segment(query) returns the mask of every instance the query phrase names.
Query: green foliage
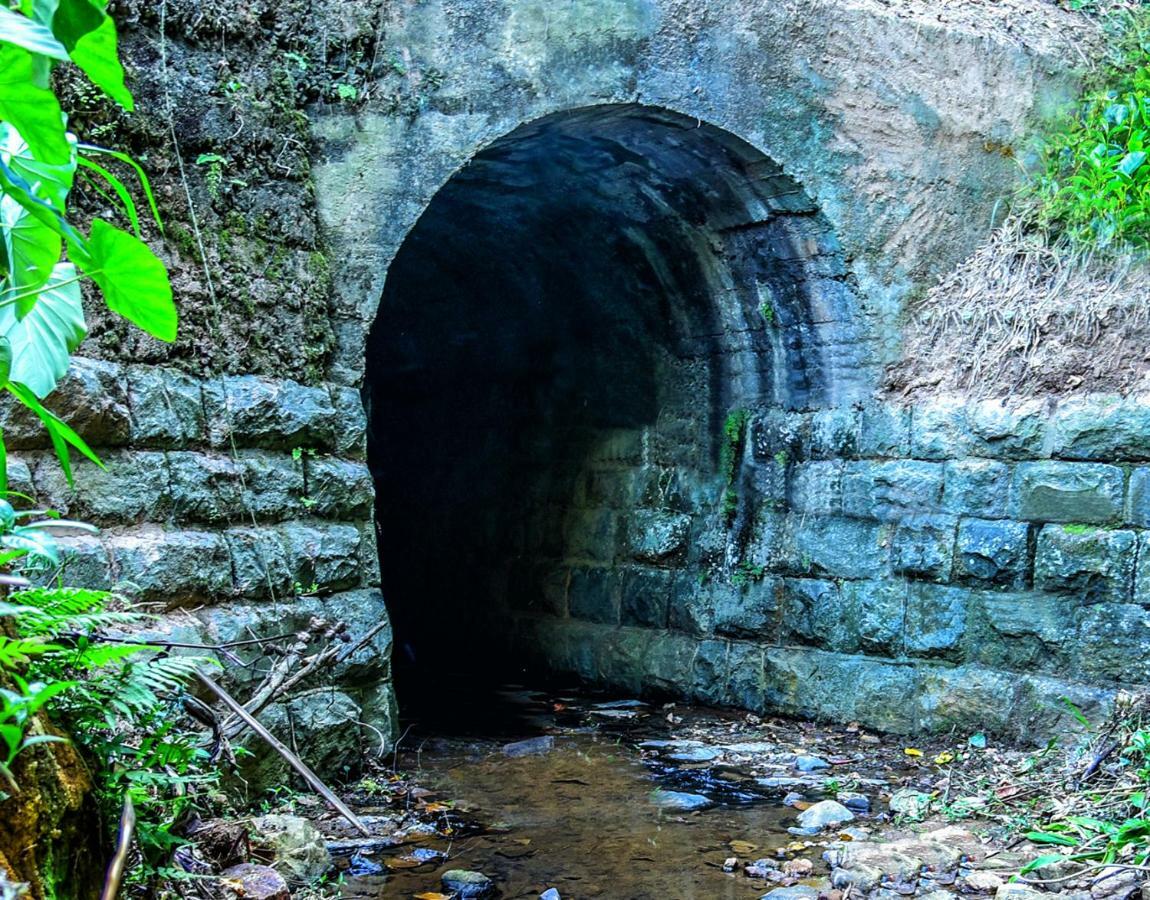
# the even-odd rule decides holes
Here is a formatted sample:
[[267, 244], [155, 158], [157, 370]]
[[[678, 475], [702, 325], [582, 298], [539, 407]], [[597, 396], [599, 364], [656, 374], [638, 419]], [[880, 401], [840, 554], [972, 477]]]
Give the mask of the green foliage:
[[[176, 312], [165, 267], [140, 238], [140, 217], [130, 191], [114, 173], [95, 158], [107, 157], [130, 167], [139, 179], [153, 216], [158, 220], [155, 201], [142, 169], [125, 155], [80, 143], [67, 131], [67, 120], [49, 83], [54, 64], [73, 63], [103, 92], [129, 111], [134, 105], [118, 58], [116, 27], [99, 0], [57, 0], [51, 4], [22, 0], [16, 9], [0, 9], [0, 363], [0, 386], [35, 413], [47, 428], [69, 481], [71, 448], [96, 459], [84, 442], [37, 401], [52, 392], [87, 331], [79, 286], [84, 279], [95, 284], [109, 308], [163, 341], [176, 338]], [[67, 219], [67, 200], [78, 173], [129, 221], [134, 235], [97, 218], [86, 236]], [[3, 463], [3, 436], [0, 432], [0, 459]]]
[[761, 580], [764, 576], [766, 571], [766, 567], [762, 565], [753, 565], [747, 562], [742, 562], [735, 569], [731, 575], [730, 580], [731, 584], [737, 587], [743, 587], [752, 582]]
[[[175, 728], [174, 702], [205, 660], [197, 657], [166, 655], [157, 647], [114, 636], [147, 620], [111, 593], [80, 588], [23, 586], [0, 604], [0, 681], [0, 717], [0, 776], [16, 791], [10, 767], [20, 753], [40, 743], [62, 740], [52, 735], [32, 733], [35, 714], [45, 707], [92, 758], [98, 787], [109, 821], [114, 821], [126, 793], [133, 801], [138, 816], [137, 837], [145, 875], [158, 870], [177, 839], [171, 830], [194, 800], [187, 786], [216, 780], [205, 752]], [[18, 562], [27, 567], [59, 564], [59, 553], [47, 527], [95, 530], [83, 523], [69, 522], [39, 510], [17, 511], [6, 501], [0, 499], [0, 570]], [[21, 586], [22, 578], [0, 574], [3, 584]]]
[[1019, 874], [1025, 875], [1049, 865], [1069, 862], [1102, 865], [1116, 864], [1144, 866], [1150, 863], [1150, 740], [1150, 730], [1138, 728], [1125, 735], [1119, 758], [1124, 767], [1132, 772], [1136, 780], [1135, 789], [1127, 788], [1119, 798], [1117, 807], [1111, 801], [1098, 816], [1064, 815], [1025, 835], [1033, 843], [1064, 848], [1056, 852], [1042, 855], [1028, 863]]
[[734, 487], [738, 466], [738, 460], [745, 442], [746, 430], [750, 416], [746, 409], [737, 409], [728, 414], [724, 421], [722, 438], [720, 446], [720, 468], [726, 484], [723, 497], [723, 514], [728, 523], [732, 521], [738, 509], [738, 494]]
[[1120, 251], [1150, 249], [1150, 24], [1150, 8], [1114, 13], [1116, 35], [1107, 61], [1073, 112], [1048, 136], [1042, 150], [1043, 170], [1035, 184], [1038, 225], [1082, 248]]
[[127, 794], [138, 813], [136, 836], [143, 863], [137, 874], [145, 878], [162, 869], [172, 849], [183, 842], [172, 830], [196, 801], [191, 785], [212, 785], [218, 778], [204, 750], [178, 729], [175, 702], [205, 660], [195, 657], [165, 655], [158, 647], [110, 636], [147, 618], [125, 607], [124, 601], [108, 592], [62, 587], [18, 590], [0, 611], [12, 624], [13, 638], [0, 638], [0, 674], [15, 684], [18, 690], [0, 690], [0, 773], [11, 782], [10, 765], [19, 753], [36, 744], [59, 737], [28, 734], [33, 715], [51, 701], [50, 712], [94, 762], [98, 794], [111, 822]]

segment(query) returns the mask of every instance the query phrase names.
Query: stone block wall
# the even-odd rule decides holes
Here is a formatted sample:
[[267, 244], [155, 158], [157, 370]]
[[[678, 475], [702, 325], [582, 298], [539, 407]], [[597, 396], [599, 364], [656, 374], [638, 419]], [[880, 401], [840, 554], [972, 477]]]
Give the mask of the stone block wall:
[[863, 721], [898, 731], [952, 727], [989, 728], [1022, 736], [1043, 733], [1067, 710], [1063, 697], [1090, 713], [1100, 712], [1119, 688], [1150, 684], [1150, 398], [1091, 397], [1054, 404], [967, 403], [946, 398], [910, 407], [876, 404], [813, 412], [766, 411], [751, 416], [737, 474], [737, 511], [709, 512], [721, 483], [641, 496], [634, 486], [659, 478], [657, 472], [599, 462], [585, 477], [603, 491], [576, 517], [600, 521], [590, 545], [575, 549], [543, 579], [512, 591], [515, 645], [583, 677], [634, 690], [688, 690], [697, 700]]
[[[298, 631], [313, 615], [343, 621], [357, 638], [385, 619], [372, 514], [374, 491], [365, 458], [366, 419], [357, 390], [334, 385], [306, 386], [291, 380], [241, 375], [196, 379], [172, 370], [78, 358], [49, 404], [76, 428], [101, 457], [104, 469], [74, 455], [75, 489], [69, 487], [42, 428], [22, 410], [7, 406], [0, 411], [9, 457], [10, 488], [36, 498], [39, 504], [100, 527], [100, 534], [66, 539], [61, 573], [65, 584], [117, 590], [162, 616], [154, 630], [155, 639], [211, 643]], [[322, 726], [346, 733], [364, 723], [390, 736], [396, 723], [390, 676], [391, 632], [386, 628], [329, 678], [306, 712], [312, 718], [326, 710], [339, 710], [339, 721], [324, 718]], [[259, 671], [229, 664], [223, 677], [239, 685], [258, 679]], [[294, 727], [281, 710], [277, 714], [285, 739]]]

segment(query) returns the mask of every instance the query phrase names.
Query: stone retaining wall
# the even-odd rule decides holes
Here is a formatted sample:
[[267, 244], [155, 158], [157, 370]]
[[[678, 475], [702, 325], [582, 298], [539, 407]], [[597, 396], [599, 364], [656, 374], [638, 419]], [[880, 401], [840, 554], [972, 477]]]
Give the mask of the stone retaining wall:
[[858, 720], [898, 731], [951, 727], [991, 728], [1023, 735], [1050, 728], [1066, 698], [1093, 714], [1121, 687], [1150, 683], [1150, 553], [1150, 400], [1094, 397], [1051, 405], [966, 404], [946, 399], [906, 409], [884, 404], [809, 413], [768, 412], [752, 416], [739, 466], [739, 509], [747, 527], [707, 513], [682, 489], [636, 505], [635, 487], [658, 476], [656, 472], [599, 461], [586, 477], [597, 486], [596, 499], [576, 516], [602, 522], [559, 567], [543, 566], [548, 578], [512, 578], [516, 648], [561, 669], [632, 690], [678, 691], [683, 685], [701, 701]]
[[[9, 406], [0, 411], [9, 457], [11, 489], [33, 496], [43, 505], [101, 527], [100, 535], [67, 539], [62, 573], [65, 584], [117, 590], [163, 614], [156, 639], [216, 642], [292, 632], [316, 615], [346, 622], [352, 635], [361, 636], [387, 616], [379, 588], [379, 568], [372, 517], [373, 487], [365, 459], [366, 421], [358, 390], [336, 386], [309, 387], [290, 380], [240, 375], [198, 380], [172, 370], [78, 359], [50, 402], [96, 450], [105, 464], [104, 470], [76, 457], [76, 489], [70, 489], [38, 423]], [[359, 722], [391, 736], [395, 723], [390, 673], [391, 632], [385, 629], [334, 673], [330, 682], [292, 722], [281, 710], [271, 712], [286, 740], [289, 734], [321, 768], [334, 743], [355, 736], [335, 753], [346, 764], [348, 747], [359, 743]], [[258, 671], [230, 665], [224, 675], [235, 685], [258, 679]], [[308, 746], [308, 731], [331, 734], [320, 746]]]

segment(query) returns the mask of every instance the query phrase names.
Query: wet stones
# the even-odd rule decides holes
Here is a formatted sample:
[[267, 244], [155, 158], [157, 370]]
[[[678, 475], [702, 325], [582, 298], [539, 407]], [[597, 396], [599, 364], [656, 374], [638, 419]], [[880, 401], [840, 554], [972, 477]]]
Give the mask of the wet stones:
[[813, 887], [805, 885], [795, 885], [793, 886], [776, 888], [763, 895], [761, 900], [818, 900], [821, 891]]
[[545, 735], [505, 744], [502, 748], [502, 753], [506, 756], [512, 758], [546, 754], [555, 748], [555, 738], [550, 735]]
[[457, 869], [446, 871], [442, 876], [442, 883], [445, 889], [453, 894], [459, 900], [480, 900], [494, 895], [496, 889], [493, 881], [487, 876], [479, 872]]
[[798, 821], [800, 828], [820, 830], [835, 825], [853, 821], [856, 816], [847, 807], [837, 801], [825, 800], [811, 806], [799, 814]]
[[324, 838], [308, 820], [298, 816], [275, 814], [260, 817], [252, 822], [252, 841], [273, 856], [272, 868], [292, 884], [310, 884], [326, 873], [331, 867], [331, 859]]
[[830, 764], [826, 761], [818, 757], [800, 755], [795, 758], [794, 767], [801, 772], [812, 772], [818, 770], [830, 768]]
[[1119, 467], [1101, 464], [1045, 461], [1020, 464], [1016, 469], [1011, 492], [1011, 514], [1017, 518], [1048, 522], [1104, 524], [1119, 519], [1123, 513], [1124, 475]]
[[290, 889], [284, 877], [272, 867], [248, 863], [243, 863], [229, 868], [223, 871], [219, 882], [225, 897], [247, 900], [290, 900]]
[[663, 789], [658, 789], [651, 792], [650, 797], [653, 803], [661, 809], [668, 811], [687, 812], [705, 809], [714, 805], [710, 799], [702, 795]]

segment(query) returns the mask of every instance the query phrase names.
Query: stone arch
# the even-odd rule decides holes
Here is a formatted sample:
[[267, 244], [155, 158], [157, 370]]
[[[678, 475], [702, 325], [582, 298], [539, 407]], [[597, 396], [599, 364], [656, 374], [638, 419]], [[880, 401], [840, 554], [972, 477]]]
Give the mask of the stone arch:
[[[385, 594], [409, 658], [444, 653], [465, 662], [479, 635], [513, 637], [519, 620], [540, 618], [691, 632], [690, 613], [672, 597], [715, 570], [748, 565], [765, 511], [784, 501], [744, 459], [756, 454], [748, 427], [751, 412], [837, 408], [865, 395], [873, 383], [875, 354], [860, 323], [858, 291], [833, 229], [801, 186], [764, 154], [727, 131], [667, 110], [629, 103], [568, 110], [529, 121], [480, 151], [438, 190], [394, 256], [367, 344], [366, 380]], [[475, 659], [493, 661], [489, 645]]]

